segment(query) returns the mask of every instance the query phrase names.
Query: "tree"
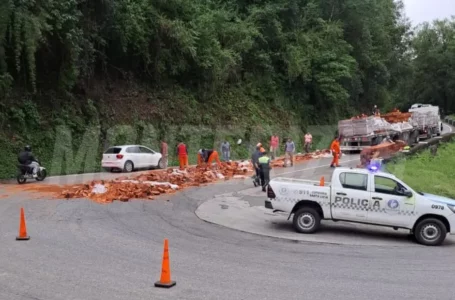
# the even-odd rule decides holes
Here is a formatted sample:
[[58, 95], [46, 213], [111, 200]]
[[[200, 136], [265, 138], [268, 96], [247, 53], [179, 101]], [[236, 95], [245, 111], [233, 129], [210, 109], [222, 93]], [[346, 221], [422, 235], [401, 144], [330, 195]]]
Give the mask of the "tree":
[[412, 101], [420, 103], [427, 103], [441, 106], [445, 112], [455, 111], [455, 103], [450, 100], [455, 98], [455, 17], [450, 20], [436, 20], [433, 24], [425, 23], [421, 25], [412, 43], [413, 49], [413, 62], [415, 70], [415, 76], [413, 86]]

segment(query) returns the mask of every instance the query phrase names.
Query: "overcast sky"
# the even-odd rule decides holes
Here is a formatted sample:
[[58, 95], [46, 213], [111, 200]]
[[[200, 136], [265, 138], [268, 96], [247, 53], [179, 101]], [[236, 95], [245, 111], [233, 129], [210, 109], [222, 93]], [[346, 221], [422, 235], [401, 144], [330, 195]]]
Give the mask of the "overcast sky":
[[413, 25], [417, 25], [423, 22], [430, 22], [435, 19], [439, 19], [448, 18], [452, 15], [455, 15], [455, 0], [403, 0], [405, 7], [406, 16], [410, 19]]

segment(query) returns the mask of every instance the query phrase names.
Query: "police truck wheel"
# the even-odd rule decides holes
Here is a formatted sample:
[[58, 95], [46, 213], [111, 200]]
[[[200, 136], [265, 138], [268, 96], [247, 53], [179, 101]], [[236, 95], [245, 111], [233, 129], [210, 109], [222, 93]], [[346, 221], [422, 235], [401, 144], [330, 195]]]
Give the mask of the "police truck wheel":
[[320, 227], [321, 217], [317, 211], [312, 208], [305, 207], [299, 209], [294, 213], [293, 224], [294, 227], [297, 232], [310, 234], [316, 232]]
[[429, 246], [436, 246], [441, 244], [445, 239], [447, 234], [447, 230], [443, 222], [437, 219], [432, 218], [428, 218], [423, 220], [418, 223], [414, 231], [415, 237], [418, 243]]

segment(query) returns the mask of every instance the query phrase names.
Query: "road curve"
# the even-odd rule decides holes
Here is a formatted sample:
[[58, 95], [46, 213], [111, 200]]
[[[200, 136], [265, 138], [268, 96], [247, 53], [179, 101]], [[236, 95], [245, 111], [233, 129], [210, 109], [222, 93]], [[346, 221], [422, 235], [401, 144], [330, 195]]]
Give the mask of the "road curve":
[[[344, 299], [401, 299], [453, 299], [452, 284], [455, 268], [451, 262], [452, 247], [395, 247], [334, 245], [304, 242], [300, 243], [246, 233], [207, 223], [199, 219], [194, 212], [200, 204], [216, 195], [251, 189], [252, 181], [247, 180], [226, 182], [188, 190], [153, 201], [114, 202], [108, 205], [100, 205], [87, 200], [56, 200], [36, 199], [37, 195], [30, 193], [19, 193], [0, 199], [0, 299], [70, 300], [181, 299], [187, 300], [216, 299]], [[164, 237], [169, 239], [172, 279], [178, 283], [170, 290], [154, 288], [153, 283], [159, 279]], [[327, 158], [299, 165], [294, 169], [281, 169], [277, 172], [291, 176], [318, 172], [328, 167]], [[25, 208], [30, 241], [16, 241], [20, 206]], [[344, 156], [344, 165], [358, 161], [358, 156]]]

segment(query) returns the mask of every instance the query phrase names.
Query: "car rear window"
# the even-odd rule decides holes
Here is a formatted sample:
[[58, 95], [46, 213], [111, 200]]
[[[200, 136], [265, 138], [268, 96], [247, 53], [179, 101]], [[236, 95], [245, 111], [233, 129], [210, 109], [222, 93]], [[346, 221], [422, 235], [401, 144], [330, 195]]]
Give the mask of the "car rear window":
[[121, 152], [122, 148], [118, 147], [112, 147], [108, 149], [105, 152], [105, 154], [117, 154]]

